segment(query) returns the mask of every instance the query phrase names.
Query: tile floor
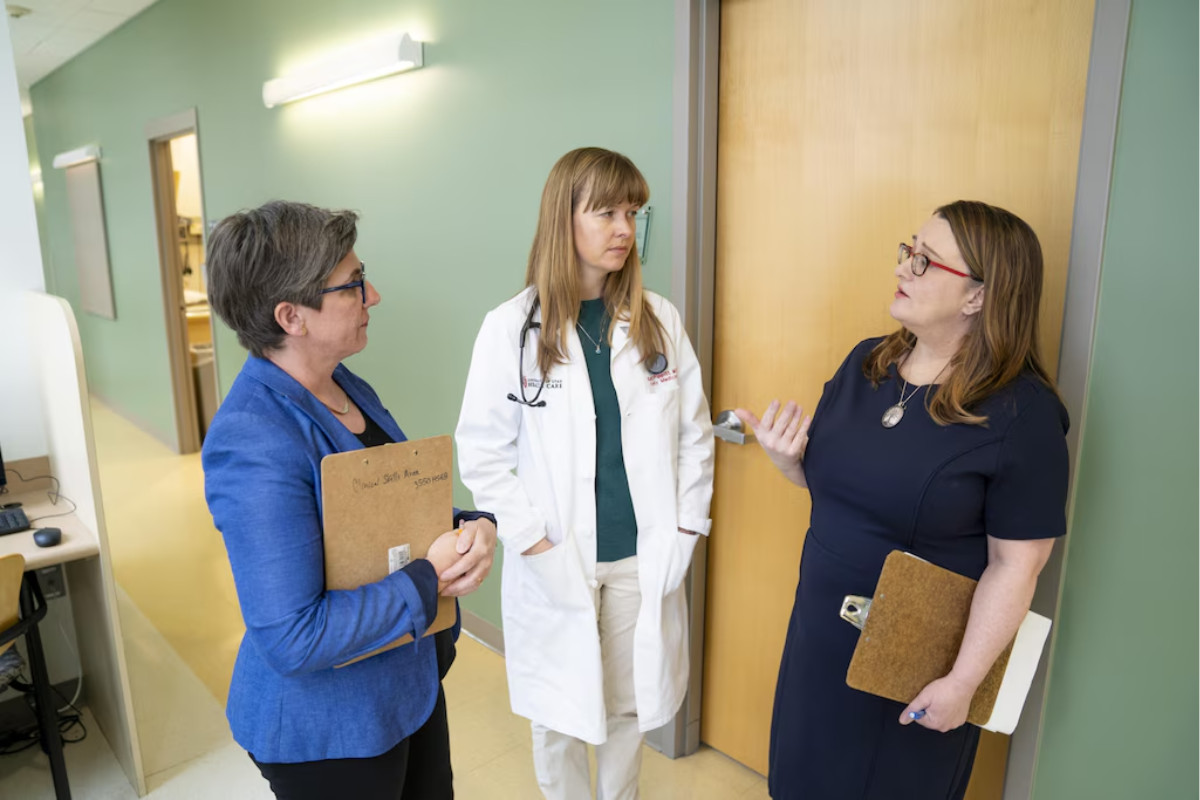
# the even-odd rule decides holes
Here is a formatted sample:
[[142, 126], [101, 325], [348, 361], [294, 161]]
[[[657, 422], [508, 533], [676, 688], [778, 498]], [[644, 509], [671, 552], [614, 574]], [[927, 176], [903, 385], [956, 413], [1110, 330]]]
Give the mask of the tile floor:
[[[118, 584], [126, 650], [150, 798], [161, 800], [199, 800], [203, 798], [270, 799], [270, 791], [245, 754], [230, 738], [222, 711], [236, 650], [243, 630], [228, 562], [205, 506], [199, 455], [181, 457], [97, 401], [93, 416], [112, 559]], [[458, 657], [446, 681], [457, 795], [465, 800], [536, 800], [539, 796], [533, 774], [528, 722], [510, 713], [502, 657], [466, 636], [460, 640]], [[704, 746], [693, 756], [673, 761], [646, 747], [641, 782], [642, 796], [648, 800], [754, 800], [768, 797], [763, 777]], [[86, 741], [66, 748], [74, 797], [90, 800], [131, 800], [136, 797], [93, 721]], [[36, 749], [0, 759], [0, 797], [48, 800], [54, 796], [45, 757]]]

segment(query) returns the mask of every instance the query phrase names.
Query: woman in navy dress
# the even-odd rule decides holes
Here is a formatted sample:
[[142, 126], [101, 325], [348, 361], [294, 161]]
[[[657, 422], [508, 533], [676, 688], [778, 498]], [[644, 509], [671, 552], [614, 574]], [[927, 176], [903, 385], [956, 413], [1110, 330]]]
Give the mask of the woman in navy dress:
[[[1064, 527], [1069, 462], [1065, 441], [1068, 418], [1036, 350], [1043, 266], [1040, 246], [1030, 226], [1007, 211], [977, 202], [959, 201], [941, 208], [899, 252], [892, 316], [903, 325], [898, 332], [858, 344], [828, 383], [811, 420], [793, 403], [771, 402], [762, 419], [738, 409], [773, 462], [788, 479], [812, 493], [812, 513], [777, 684], [770, 743], [770, 793], [775, 800], [857, 800], [861, 798], [961, 798], [965, 793], [979, 737], [978, 727], [964, 724], [973, 693], [1028, 611], [1038, 577]], [[887, 553], [898, 548], [978, 581], [962, 646], [951, 672], [927, 685], [909, 706], [849, 688], [844, 680], [859, 632], [838, 617], [846, 594], [872, 596]]]

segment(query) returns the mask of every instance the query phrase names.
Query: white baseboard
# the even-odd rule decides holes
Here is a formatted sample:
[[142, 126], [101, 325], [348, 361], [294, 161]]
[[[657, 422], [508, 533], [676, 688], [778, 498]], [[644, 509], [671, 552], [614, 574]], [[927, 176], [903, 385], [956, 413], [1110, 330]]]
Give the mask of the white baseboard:
[[465, 609], [461, 609], [463, 631], [480, 643], [502, 656], [504, 655], [504, 647], [503, 632], [500, 627]]

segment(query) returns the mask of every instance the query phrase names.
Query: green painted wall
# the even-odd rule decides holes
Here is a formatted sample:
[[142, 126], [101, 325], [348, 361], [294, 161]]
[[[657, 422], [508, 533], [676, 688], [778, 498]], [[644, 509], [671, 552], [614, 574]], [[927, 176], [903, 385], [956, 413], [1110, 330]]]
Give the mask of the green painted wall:
[[[484, 311], [520, 290], [543, 180], [557, 157], [573, 147], [596, 144], [623, 151], [639, 164], [651, 184], [655, 220], [647, 253], [647, 286], [669, 291], [674, 3], [669, 0], [619, 0], [602, 4], [545, 0], [357, 0], [335, 3], [313, 0], [161, 0], [32, 89], [37, 146], [44, 157], [94, 141], [103, 147], [102, 174], [117, 313], [116, 322], [78, 314], [92, 391], [166, 441], [175, 440], [145, 124], [190, 107], [197, 108], [205, 209], [209, 221], [277, 197], [361, 211], [359, 252], [384, 300], [372, 317], [371, 345], [350, 365], [370, 380], [411, 437], [450, 432], [455, 425], [472, 343]], [[261, 83], [314, 56], [381, 32], [408, 29], [426, 41], [426, 68], [292, 105], [266, 110], [261, 101]], [[62, 172], [45, 171], [48, 284], [74, 302], [78, 296]], [[227, 388], [245, 358], [232, 335], [222, 328], [216, 341], [220, 381]], [[466, 606], [499, 624], [498, 569]], [[460, 484], [455, 498], [471, 504]]]
[[1197, 798], [1197, 677], [1198, 449], [1196, 371], [1198, 329], [1197, 190], [1198, 158], [1197, 5], [1194, 0], [1133, 0], [1085, 425], [1079, 457], [1073, 521], [1034, 792], [1036, 800], [1155, 798]]

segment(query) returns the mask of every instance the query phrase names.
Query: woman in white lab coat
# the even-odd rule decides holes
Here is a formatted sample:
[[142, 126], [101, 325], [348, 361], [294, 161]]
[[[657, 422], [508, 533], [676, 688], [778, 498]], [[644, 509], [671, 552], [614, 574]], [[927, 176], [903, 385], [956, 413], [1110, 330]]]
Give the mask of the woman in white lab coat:
[[590, 796], [587, 743], [597, 746], [597, 798], [636, 798], [642, 734], [669, 721], [682, 703], [689, 671], [686, 603], [681, 585], [699, 535], [709, 533], [713, 454], [712, 430], [699, 366], [677, 310], [666, 299], [644, 289], [635, 241], [635, 214], [648, 198], [648, 183], [628, 158], [596, 147], [569, 152], [554, 165], [544, 190], [524, 291], [487, 314], [476, 341], [456, 435], [461, 476], [479, 506], [494, 511], [505, 552], [502, 595], [506, 663], [513, 711], [533, 721], [535, 773], [545, 797], [575, 800]]

